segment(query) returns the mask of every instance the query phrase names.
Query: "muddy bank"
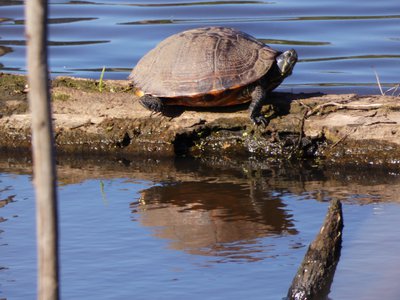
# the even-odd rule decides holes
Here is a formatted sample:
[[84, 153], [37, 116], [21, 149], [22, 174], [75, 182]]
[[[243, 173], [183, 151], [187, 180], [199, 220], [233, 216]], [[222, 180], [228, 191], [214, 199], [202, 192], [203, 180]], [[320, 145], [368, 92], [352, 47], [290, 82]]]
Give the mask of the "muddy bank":
[[[172, 107], [167, 116], [150, 115], [148, 111], [141, 107], [133, 93], [128, 81], [104, 81], [101, 87], [98, 81], [68, 78], [63, 77], [52, 81], [53, 114], [55, 127], [56, 146], [59, 153], [110, 154], [122, 157], [141, 155], [172, 157], [178, 155], [199, 157], [212, 156], [226, 157], [251, 156], [262, 159], [313, 158], [337, 162], [348, 162], [378, 164], [397, 164], [400, 160], [400, 111], [399, 97], [377, 96], [302, 94], [273, 93], [270, 98], [272, 105], [264, 105], [264, 113], [272, 117], [267, 127], [256, 127], [248, 120], [247, 105], [236, 107], [207, 110], [184, 110]], [[0, 74], [0, 147], [3, 151], [30, 151], [30, 118], [28, 110], [25, 77]]]

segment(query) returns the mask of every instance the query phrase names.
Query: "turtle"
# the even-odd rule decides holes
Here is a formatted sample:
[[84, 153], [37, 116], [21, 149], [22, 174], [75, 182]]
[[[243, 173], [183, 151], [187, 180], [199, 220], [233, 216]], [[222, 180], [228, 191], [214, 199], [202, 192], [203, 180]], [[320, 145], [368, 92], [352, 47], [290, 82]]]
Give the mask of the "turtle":
[[128, 77], [132, 81], [136, 95], [143, 106], [154, 113], [163, 113], [166, 105], [175, 105], [193, 107], [211, 107], [236, 105], [249, 102], [249, 116], [252, 122], [258, 125], [268, 123], [267, 119], [261, 114], [261, 109], [269, 92], [278, 87], [285, 78], [291, 74], [298, 57], [296, 51], [293, 49], [282, 52], [275, 50], [250, 35], [236, 29], [227, 27], [201, 27], [180, 32], [166, 38], [141, 58]]

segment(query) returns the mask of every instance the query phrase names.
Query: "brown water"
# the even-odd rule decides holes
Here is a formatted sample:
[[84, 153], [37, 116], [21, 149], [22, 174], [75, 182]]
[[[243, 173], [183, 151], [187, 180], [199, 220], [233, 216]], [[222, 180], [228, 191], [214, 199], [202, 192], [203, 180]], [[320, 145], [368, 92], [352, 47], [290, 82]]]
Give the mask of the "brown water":
[[[329, 297], [333, 299], [399, 299], [400, 293], [397, 280], [400, 274], [397, 257], [400, 250], [399, 229], [400, 197], [400, 173], [377, 168], [366, 169], [321, 167], [313, 165], [270, 165], [250, 160], [231, 162], [216, 160], [203, 161], [188, 159], [160, 161], [138, 159], [134, 161], [101, 159], [75, 160], [60, 158], [58, 169], [60, 182], [59, 191], [61, 273], [62, 299], [283, 299], [309, 244], [317, 233], [325, 215], [330, 199], [342, 199], [345, 223], [342, 253]], [[36, 251], [34, 226], [34, 202], [29, 165], [20, 159], [5, 158], [0, 161], [0, 249], [0, 298], [15, 299], [35, 299]]]

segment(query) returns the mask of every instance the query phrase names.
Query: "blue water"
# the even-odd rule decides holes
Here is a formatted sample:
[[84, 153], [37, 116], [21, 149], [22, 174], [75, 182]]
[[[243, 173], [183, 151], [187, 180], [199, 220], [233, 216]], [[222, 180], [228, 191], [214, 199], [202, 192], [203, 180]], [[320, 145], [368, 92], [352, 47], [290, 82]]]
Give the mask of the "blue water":
[[[244, 31], [280, 50], [294, 48], [298, 51], [300, 59], [292, 76], [285, 81], [280, 89], [297, 93], [315, 91], [337, 93], [350, 92], [375, 94], [379, 92], [375, 71], [385, 91], [400, 83], [398, 72], [400, 65], [400, 2], [396, 0], [373, 1], [369, 0], [344, 1], [340, 0], [327, 0], [323, 1], [309, 0], [304, 1], [282, 0], [270, 2], [266, 1], [147, 1], [103, 1], [84, 2], [62, 1], [50, 1], [50, 15], [49, 38], [50, 66], [52, 75], [68, 75], [93, 78], [99, 78], [102, 67], [106, 67], [106, 79], [125, 79], [132, 68], [142, 56], [164, 38], [176, 32], [195, 27], [213, 25], [230, 26]], [[23, 1], [10, 1], [2, 0], [0, 4], [0, 71], [7, 72], [26, 73], [25, 53]]]
[[[151, 163], [147, 174], [133, 167], [127, 167], [122, 171], [74, 165], [59, 167], [59, 213], [60, 229], [61, 293], [63, 299], [277, 299], [283, 298], [310, 242], [318, 231], [327, 210], [329, 200], [335, 198], [343, 200], [344, 227], [342, 254], [331, 289], [330, 299], [399, 299], [400, 291], [397, 280], [400, 274], [397, 258], [400, 249], [399, 228], [400, 199], [397, 192], [400, 181], [396, 174], [384, 171], [372, 179], [368, 172], [354, 173], [342, 170], [333, 173], [310, 169], [297, 170], [283, 168], [277, 173], [268, 173], [256, 178], [243, 176], [240, 171], [215, 170], [175, 169], [168, 167], [170, 173], [164, 173], [165, 165], [158, 163], [159, 174]], [[22, 174], [19, 167], [3, 167], [0, 176], [0, 200], [11, 199], [5, 206], [0, 205], [0, 217], [4, 219], [0, 224], [0, 298], [15, 299], [36, 299], [36, 258], [34, 197], [31, 176]]]

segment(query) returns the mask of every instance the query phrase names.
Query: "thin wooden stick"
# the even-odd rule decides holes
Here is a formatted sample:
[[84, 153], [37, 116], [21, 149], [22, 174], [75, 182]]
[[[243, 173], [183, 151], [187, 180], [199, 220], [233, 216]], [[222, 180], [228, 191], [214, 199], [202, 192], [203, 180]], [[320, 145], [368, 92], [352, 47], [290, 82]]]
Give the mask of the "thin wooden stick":
[[391, 95], [394, 96], [397, 90], [399, 89], [400, 85], [400, 84], [398, 84], [394, 86], [387, 90], [386, 92], [392, 91]]
[[317, 113], [321, 113], [324, 108], [331, 106], [335, 107], [338, 111], [340, 109], [357, 110], [369, 110], [378, 109], [384, 107], [384, 104], [380, 103], [362, 104], [348, 104], [332, 102], [328, 102], [318, 105], [317, 105], [306, 113], [306, 117], [309, 117]]
[[54, 141], [51, 119], [51, 111], [48, 81], [47, 45], [47, 0], [28, 0], [25, 7], [26, 19], [27, 59], [28, 63], [29, 101], [32, 117], [32, 141], [34, 180], [36, 194], [36, 211], [38, 254], [38, 300], [55, 300], [59, 298], [58, 259], [58, 237], [57, 214], [57, 198]]

